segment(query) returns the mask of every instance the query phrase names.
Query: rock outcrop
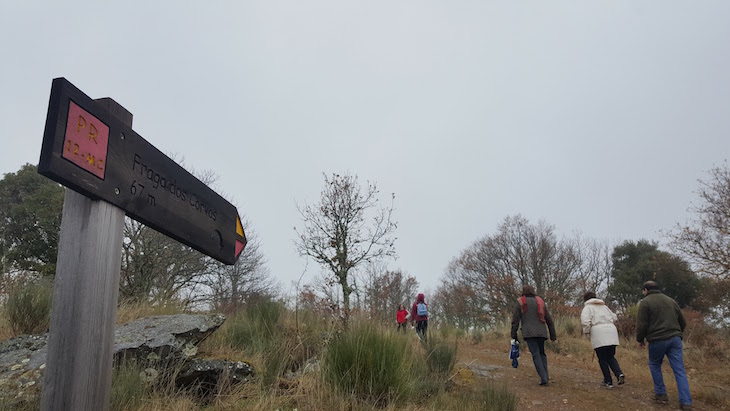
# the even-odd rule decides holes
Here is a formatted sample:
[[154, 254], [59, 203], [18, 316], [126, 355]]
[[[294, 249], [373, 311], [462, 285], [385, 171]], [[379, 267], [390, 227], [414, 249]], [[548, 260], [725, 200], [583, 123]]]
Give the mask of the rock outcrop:
[[[115, 331], [114, 357], [117, 363], [121, 361], [133, 361], [145, 367], [143, 378], [152, 379], [164, 373], [163, 367], [177, 367], [175, 383], [181, 387], [194, 387], [200, 395], [205, 396], [225, 379], [226, 383], [232, 384], [249, 380], [253, 374], [253, 370], [248, 364], [241, 362], [218, 360], [206, 360], [194, 357], [197, 352], [198, 344], [220, 327], [226, 319], [222, 314], [180, 314], [177, 315], [146, 317], [117, 327]], [[0, 342], [0, 399], [5, 403], [26, 403], [36, 401], [41, 391], [47, 351], [47, 334], [31, 336], [27, 335]]]
[[125, 359], [135, 358], [139, 360], [147, 360], [151, 356], [161, 360], [183, 359], [191, 357], [197, 353], [197, 345], [222, 325], [226, 318], [221, 314], [200, 315], [186, 314], [178, 315], [146, 317], [117, 327], [115, 331], [115, 338], [114, 351], [115, 359]]

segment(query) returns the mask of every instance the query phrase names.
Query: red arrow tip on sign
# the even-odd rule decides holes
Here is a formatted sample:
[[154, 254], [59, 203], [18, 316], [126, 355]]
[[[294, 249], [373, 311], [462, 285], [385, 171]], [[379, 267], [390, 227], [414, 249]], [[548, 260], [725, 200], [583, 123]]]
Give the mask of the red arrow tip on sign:
[[239, 255], [242, 251], [244, 249], [245, 243], [242, 242], [238, 240], [236, 240], [235, 247], [235, 258], [237, 259]]

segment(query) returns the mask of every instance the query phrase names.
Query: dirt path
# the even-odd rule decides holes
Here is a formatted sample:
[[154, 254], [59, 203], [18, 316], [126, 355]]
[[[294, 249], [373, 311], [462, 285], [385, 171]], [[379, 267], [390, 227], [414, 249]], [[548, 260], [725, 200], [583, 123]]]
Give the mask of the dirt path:
[[[578, 367], [580, 360], [555, 354], [548, 354], [548, 362], [550, 377], [550, 385], [546, 387], [538, 386], [539, 380], [528, 352], [522, 353], [518, 369], [512, 368], [506, 352], [482, 347], [460, 347], [460, 358], [456, 366], [456, 370], [463, 370], [456, 376], [457, 384], [470, 384], [469, 379], [480, 378], [492, 378], [498, 381], [504, 381], [519, 397], [518, 409], [552, 410], [569, 411], [629, 410], [634, 411], [657, 410], [667, 411], [680, 408], [675, 393], [670, 392], [670, 405], [662, 405], [654, 403], [651, 383], [637, 383], [627, 374], [626, 384], [609, 389], [605, 388], [601, 385], [602, 377], [596, 361]], [[695, 401], [693, 405], [695, 410], [704, 411], [716, 410], [716, 407], [709, 407]], [[666, 383], [673, 385], [673, 380]]]

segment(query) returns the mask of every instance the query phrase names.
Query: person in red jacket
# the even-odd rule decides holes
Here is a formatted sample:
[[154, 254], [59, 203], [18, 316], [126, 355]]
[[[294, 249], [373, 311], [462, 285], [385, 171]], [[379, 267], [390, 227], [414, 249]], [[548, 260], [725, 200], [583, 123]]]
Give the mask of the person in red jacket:
[[399, 308], [397, 314], [397, 318], [396, 318], [398, 325], [398, 329], [396, 330], [400, 333], [401, 327], [405, 333], [407, 329], [407, 317], [409, 313], [405, 308], [404, 305], [399, 305]]
[[423, 293], [419, 293], [417, 297], [417, 301], [413, 304], [411, 312], [411, 324], [412, 326], [415, 320], [416, 326], [416, 331], [422, 341], [426, 341], [427, 337], [426, 335], [428, 324], [427, 304], [425, 302], [425, 298]]

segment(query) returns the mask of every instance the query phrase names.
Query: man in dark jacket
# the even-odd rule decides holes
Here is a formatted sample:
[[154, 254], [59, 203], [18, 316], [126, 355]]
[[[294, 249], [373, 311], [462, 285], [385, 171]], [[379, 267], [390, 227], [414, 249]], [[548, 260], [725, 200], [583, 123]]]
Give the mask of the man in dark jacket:
[[511, 331], [511, 335], [512, 339], [517, 339], [517, 333], [520, 323], [522, 324], [522, 335], [532, 355], [534, 364], [537, 372], [540, 378], [540, 385], [544, 386], [548, 385], [549, 375], [548, 376], [547, 358], [545, 353], [544, 346], [549, 331], [551, 341], [556, 341], [556, 335], [553, 320], [544, 302], [540, 297], [535, 295], [533, 288], [528, 285], [523, 286], [522, 295], [518, 300], [514, 310]]
[[682, 335], [686, 325], [686, 321], [676, 301], [660, 292], [657, 282], [647, 281], [644, 285], [642, 291], [644, 297], [640, 303], [637, 318], [636, 338], [641, 348], [645, 347], [644, 339], [648, 340], [649, 365], [654, 384], [655, 400], [661, 403], [669, 403], [663, 379], [661, 368], [664, 356], [668, 358], [671, 367], [674, 374], [679, 396], [681, 410], [691, 410], [691, 397], [683, 361], [683, 354]]

